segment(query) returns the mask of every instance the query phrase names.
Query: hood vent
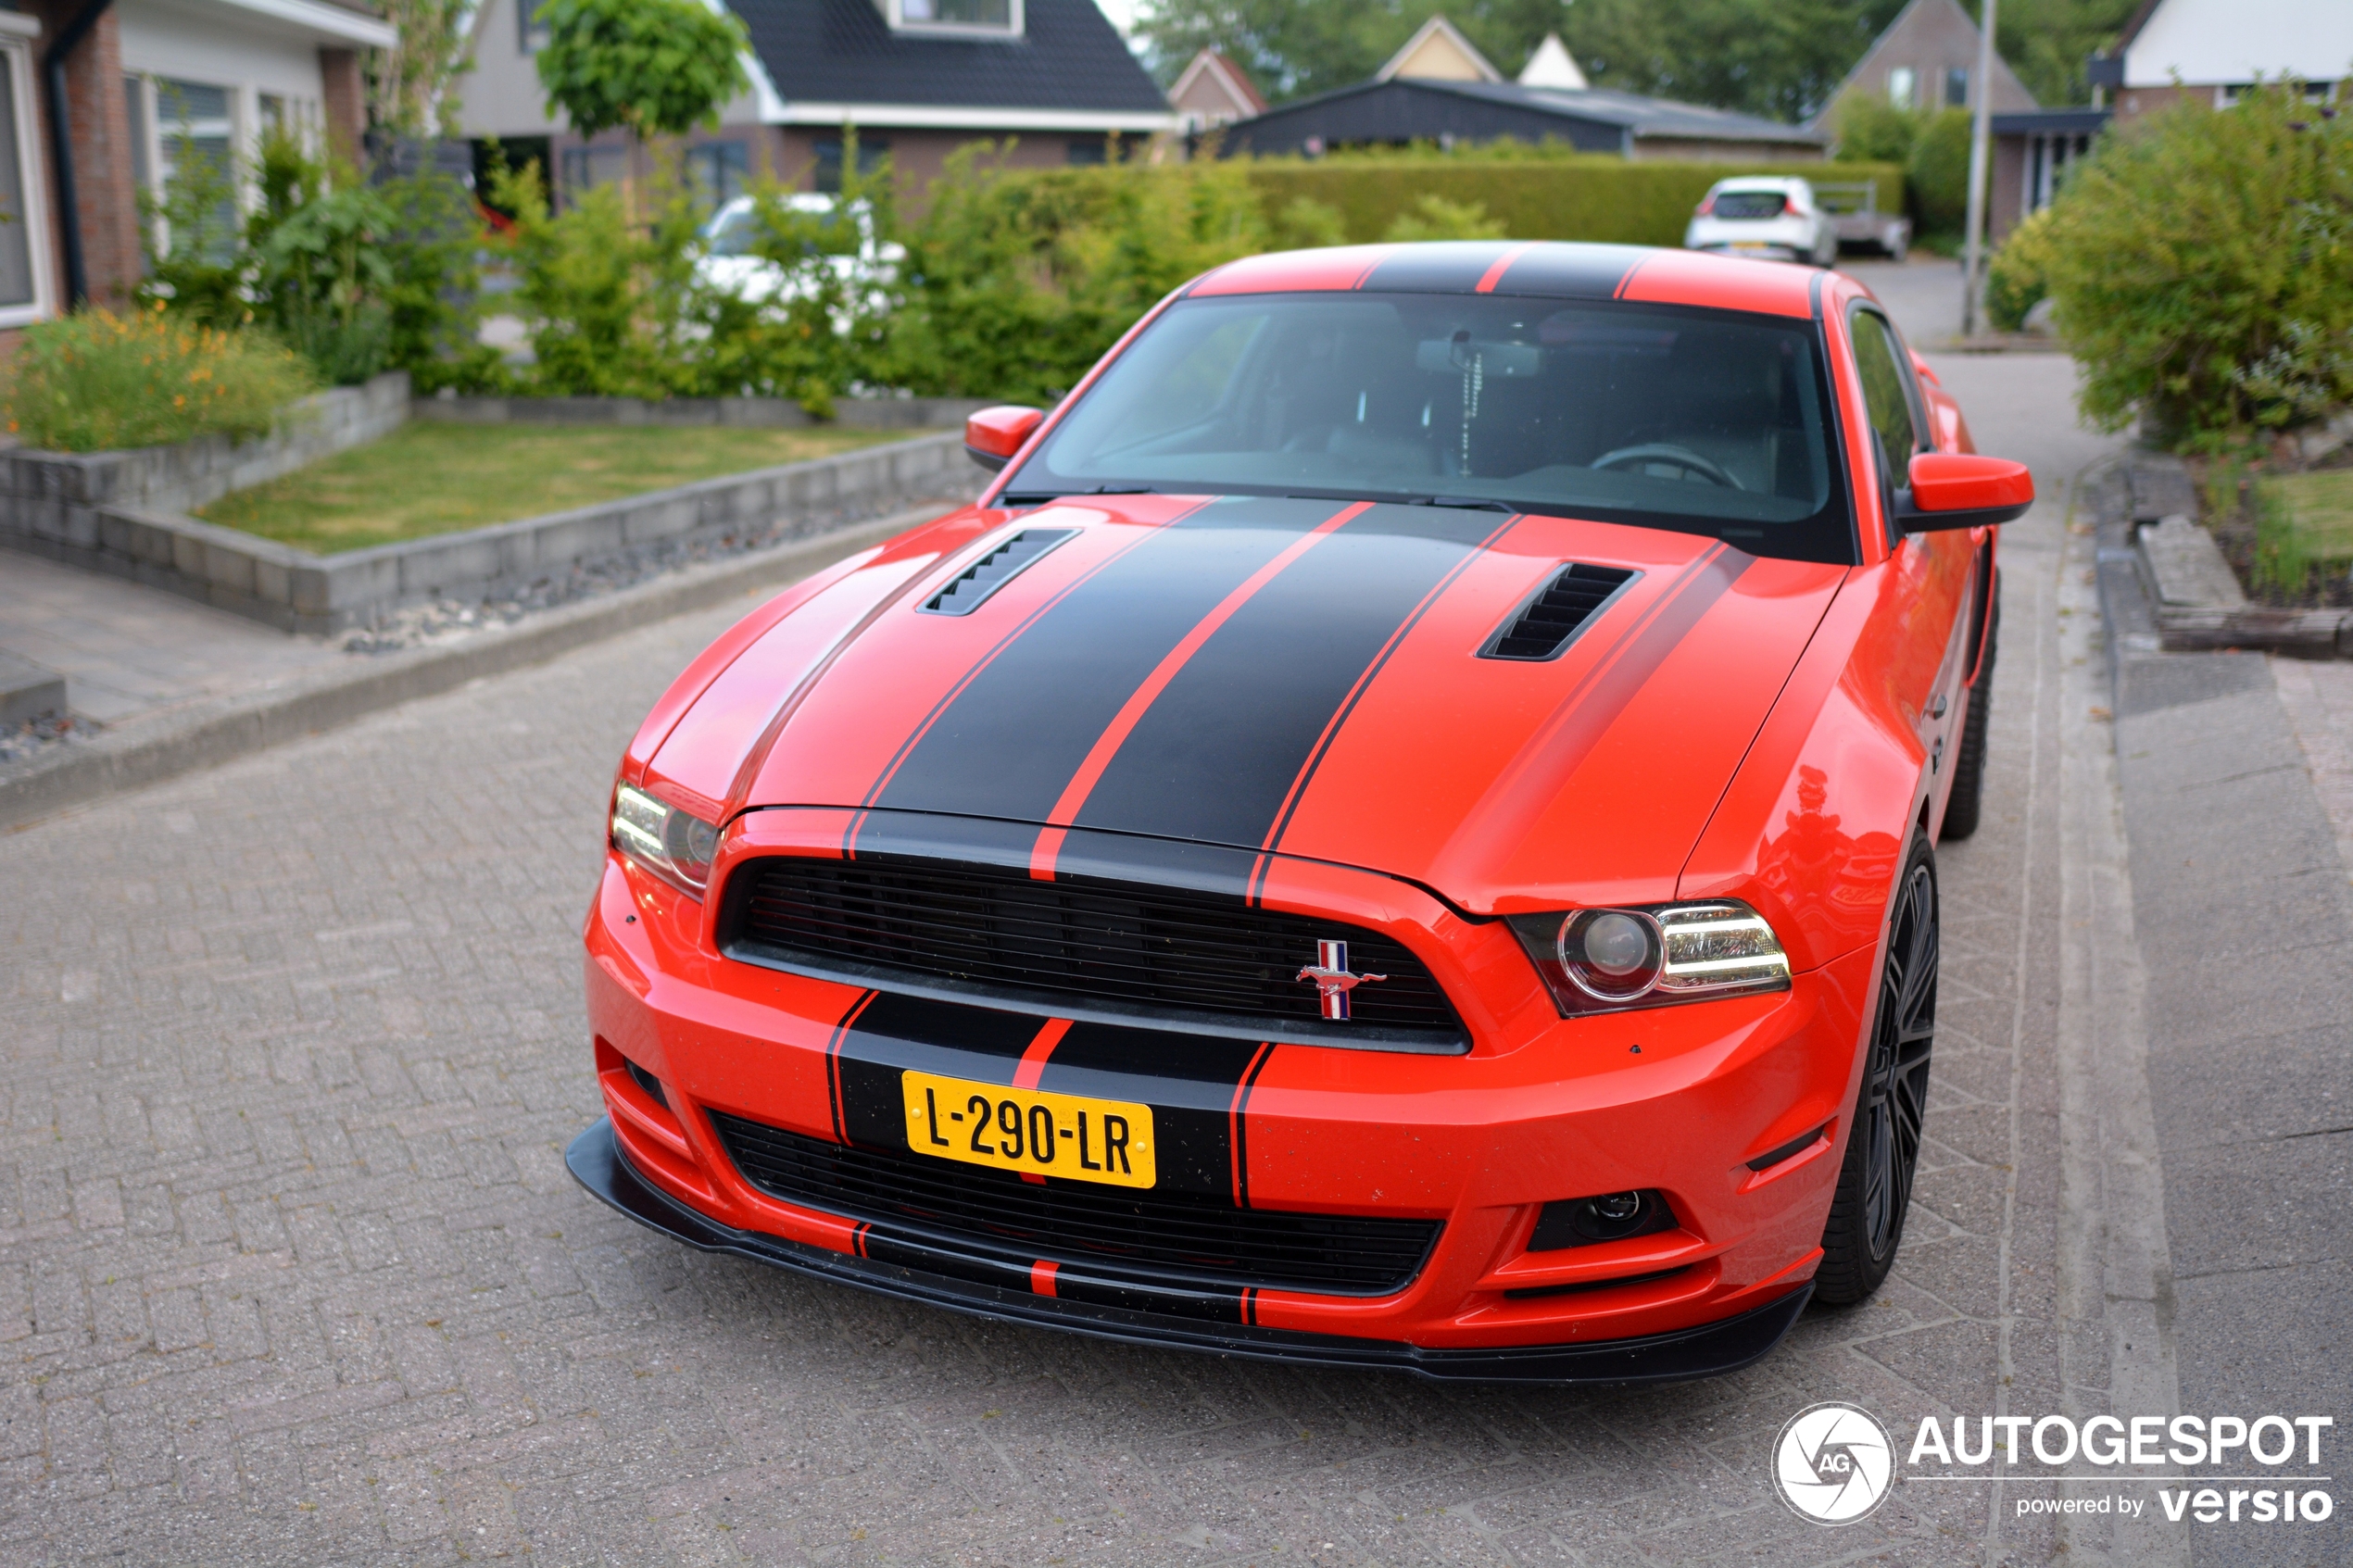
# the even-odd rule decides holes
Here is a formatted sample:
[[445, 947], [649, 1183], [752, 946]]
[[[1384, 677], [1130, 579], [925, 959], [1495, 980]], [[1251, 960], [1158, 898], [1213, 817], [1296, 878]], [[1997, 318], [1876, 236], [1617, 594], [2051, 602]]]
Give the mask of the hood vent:
[[1576, 562], [1564, 569], [1530, 601], [1527, 604], [1480, 649], [1480, 658], [1523, 661], [1542, 661], [1558, 658], [1587, 622], [1642, 574], [1635, 571]]
[[1028, 529], [1010, 538], [956, 578], [951, 583], [919, 608], [925, 612], [950, 615], [968, 615], [999, 588], [1052, 547], [1076, 533], [1076, 529]]

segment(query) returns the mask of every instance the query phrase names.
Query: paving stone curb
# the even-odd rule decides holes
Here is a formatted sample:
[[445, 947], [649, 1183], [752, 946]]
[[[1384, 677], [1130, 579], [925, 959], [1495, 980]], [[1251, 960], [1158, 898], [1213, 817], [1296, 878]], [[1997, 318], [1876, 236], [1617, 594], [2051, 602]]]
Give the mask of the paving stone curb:
[[[2127, 454], [2096, 488], [2105, 564], [2116, 537], [2138, 556], [2143, 628], [2156, 637], [2156, 647], [2166, 652], [2266, 651], [2300, 659], [2353, 659], [2353, 611], [2334, 608], [2303, 610], [2246, 604], [2233, 576], [2227, 593], [2202, 593], [2203, 603], [2179, 603], [2163, 586], [2180, 571], [2169, 572], [2161, 546], [2153, 553], [2152, 531], [2162, 532], [2177, 522], [2192, 525], [2200, 508], [2186, 470], [2179, 459], [2164, 454], [2138, 451]], [[2210, 569], [2228, 576], [2229, 569], [2209, 544]]]
[[487, 629], [457, 643], [369, 658], [303, 677], [278, 688], [218, 700], [56, 750], [0, 783], [0, 831], [10, 831], [74, 806], [345, 723], [368, 713], [548, 659], [610, 635], [793, 581], [945, 512], [959, 503], [941, 499], [769, 549], [685, 571], [601, 596], [537, 613], [510, 627]]

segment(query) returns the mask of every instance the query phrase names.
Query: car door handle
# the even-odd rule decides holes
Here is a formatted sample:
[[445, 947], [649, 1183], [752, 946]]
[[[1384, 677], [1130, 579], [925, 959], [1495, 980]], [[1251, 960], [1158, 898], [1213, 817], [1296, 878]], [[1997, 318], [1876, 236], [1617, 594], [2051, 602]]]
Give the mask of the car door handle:
[[1940, 734], [1936, 739], [1931, 749], [1931, 775], [1941, 772], [1941, 759], [1945, 746], [1945, 738]]
[[1940, 693], [1934, 698], [1930, 710], [1930, 717], [1933, 719], [1943, 719], [1947, 709], [1947, 697]]

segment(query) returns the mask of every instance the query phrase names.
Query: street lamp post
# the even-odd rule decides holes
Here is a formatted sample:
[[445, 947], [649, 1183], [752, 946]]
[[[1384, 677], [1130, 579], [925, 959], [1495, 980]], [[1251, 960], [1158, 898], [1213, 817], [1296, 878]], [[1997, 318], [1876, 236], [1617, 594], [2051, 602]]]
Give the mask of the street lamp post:
[[1982, 0], [1981, 34], [1975, 80], [1969, 177], [1961, 326], [1964, 338], [1975, 335], [1990, 165], [1990, 106], [1996, 20], [1997, 0]]

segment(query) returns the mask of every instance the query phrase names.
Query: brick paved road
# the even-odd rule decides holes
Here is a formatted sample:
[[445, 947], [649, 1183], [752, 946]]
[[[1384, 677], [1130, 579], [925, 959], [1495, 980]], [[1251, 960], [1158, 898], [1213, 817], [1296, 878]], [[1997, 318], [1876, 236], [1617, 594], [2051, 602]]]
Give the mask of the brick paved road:
[[1808, 1313], [1781, 1351], [1738, 1377], [1637, 1394], [1437, 1388], [1394, 1375], [1292, 1372], [995, 1326], [689, 1252], [621, 1221], [567, 1179], [559, 1150], [598, 1110], [579, 1010], [575, 930], [595, 874], [609, 769], [639, 713], [725, 617], [695, 617], [0, 839], [0, 1562], [1203, 1563], [2045, 1562], [2057, 1543], [2009, 1521], [1986, 1486], [1906, 1486], [1868, 1524], [1835, 1534], [1795, 1521], [1765, 1490], [1764, 1451], [1782, 1421], [1816, 1399], [1855, 1398], [1906, 1434], [1922, 1414], [2062, 1409], [2057, 1096], [2057, 521], [2050, 509], [2014, 532], [1988, 824], [1945, 857], [1946, 966], [1928, 1160], [1898, 1277], [1865, 1309]]

